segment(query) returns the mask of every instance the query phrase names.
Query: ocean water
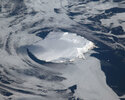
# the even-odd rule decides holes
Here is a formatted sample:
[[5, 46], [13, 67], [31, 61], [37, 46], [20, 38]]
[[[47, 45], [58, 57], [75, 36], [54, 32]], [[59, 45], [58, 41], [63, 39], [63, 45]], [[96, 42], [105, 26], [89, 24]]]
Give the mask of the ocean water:
[[125, 99], [125, 55], [125, 0], [50, 0], [0, 0], [0, 100], [121, 100]]

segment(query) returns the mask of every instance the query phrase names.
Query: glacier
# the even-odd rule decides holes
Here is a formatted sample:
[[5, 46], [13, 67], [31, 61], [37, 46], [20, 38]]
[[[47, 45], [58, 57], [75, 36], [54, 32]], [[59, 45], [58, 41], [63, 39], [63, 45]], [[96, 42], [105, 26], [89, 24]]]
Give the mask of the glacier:
[[84, 54], [85, 53], [92, 49], [94, 47], [94, 43], [92, 43], [92, 42], [88, 40], [83, 37], [77, 35], [73, 33], [64, 32], [66, 33], [60, 32], [52, 32], [48, 34], [46, 38], [41, 40], [42, 41], [39, 41], [28, 48], [30, 51], [31, 52], [39, 59], [47, 62], [53, 62], [57, 63], [69, 61], [74, 61], [76, 57], [85, 59]]
[[[105, 75], [101, 68], [101, 64], [100, 60], [95, 57], [91, 56], [94, 53], [98, 53], [93, 49], [97, 45], [93, 42], [91, 42], [91, 38], [93, 40], [104, 41], [93, 34], [93, 32], [83, 25], [79, 25], [79, 21], [81, 22], [81, 15], [76, 16], [72, 18], [68, 15], [68, 11], [74, 12], [83, 10], [82, 7], [85, 8], [85, 14], [82, 15], [85, 18], [84, 23], [90, 23], [86, 17], [93, 16], [100, 13], [99, 9], [101, 8], [101, 12], [106, 9], [109, 9], [118, 5], [114, 3], [107, 3], [98, 2], [91, 2], [87, 5], [83, 3], [83, 5], [77, 5], [78, 0], [72, 0], [74, 1], [66, 0], [51, 0], [53, 1], [45, 0], [11, 0], [0, 0], [0, 5], [2, 5], [0, 15], [0, 77], [0, 100], [10, 100], [8, 99], [17, 100], [68, 100], [72, 99], [77, 100], [119, 100], [119, 97], [107, 84]], [[51, 63], [39, 64], [28, 56], [27, 49], [38, 59], [42, 61], [49, 62], [53, 62]], [[50, 33], [44, 38], [39, 37], [37, 33], [42, 34], [44, 32]], [[6, 93], [10, 93], [10, 96], [7, 96], [3, 93], [2, 95], [2, 89]], [[55, 9], [59, 11], [59, 13], [54, 13]], [[72, 91], [73, 86], [77, 87]], [[102, 19], [102, 24], [105, 24]], [[63, 31], [65, 30], [71, 30], [69, 31]], [[15, 10], [18, 9], [17, 13]], [[93, 6], [96, 4], [96, 7]], [[100, 7], [99, 4], [102, 4]], [[109, 44], [105, 42], [103, 43]], [[19, 3], [21, 6], [20, 8]], [[67, 8], [72, 7], [74, 8]]]

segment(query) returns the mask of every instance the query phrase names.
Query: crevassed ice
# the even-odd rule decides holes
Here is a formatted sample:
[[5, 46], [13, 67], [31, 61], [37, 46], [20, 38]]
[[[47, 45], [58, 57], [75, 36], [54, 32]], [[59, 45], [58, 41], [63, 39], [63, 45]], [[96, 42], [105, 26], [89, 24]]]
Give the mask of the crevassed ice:
[[60, 63], [58, 62], [72, 61], [76, 59], [74, 58], [85, 58], [83, 54], [87, 52], [94, 47], [94, 44], [90, 41], [86, 39], [83, 37], [77, 35], [73, 33], [63, 32], [52, 32], [44, 39], [43, 39], [40, 41], [36, 43], [32, 46], [29, 48], [30, 52], [34, 54], [38, 59], [43, 60], [47, 62], [57, 62]]

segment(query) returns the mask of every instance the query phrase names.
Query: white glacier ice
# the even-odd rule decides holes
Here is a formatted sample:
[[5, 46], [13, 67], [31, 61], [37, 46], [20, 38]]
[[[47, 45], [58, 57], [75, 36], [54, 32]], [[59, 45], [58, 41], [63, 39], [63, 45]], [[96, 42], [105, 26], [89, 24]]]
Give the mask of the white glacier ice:
[[[90, 50], [95, 47], [94, 43], [88, 40], [83, 37], [77, 35], [73, 33], [63, 32], [51, 32], [46, 38], [39, 41], [29, 48], [30, 52], [32, 52], [38, 59], [50, 62], [62, 63], [62, 64], [53, 64], [48, 65], [55, 69], [53, 70], [59, 72], [67, 79], [62, 82], [65, 85], [62, 87], [60, 87], [60, 89], [64, 89], [64, 87], [69, 88], [67, 87], [72, 86], [76, 84], [78, 87], [76, 90], [74, 95], [75, 97], [84, 98], [84, 100], [118, 100], [118, 98], [116, 94], [108, 87], [105, 81], [106, 78], [104, 74], [101, 70], [100, 66], [100, 61], [94, 57], [91, 57], [89, 53], [87, 54], [86, 55], [86, 59], [83, 58], [85, 58], [84, 54], [88, 52]], [[64, 64], [62, 62], [66, 62], [67, 61], [74, 61], [70, 64], [71, 63]], [[85, 60], [80, 59], [78, 58], [82, 58]]]
[[[63, 32], [52, 32], [44, 39], [43, 39], [40, 41], [34, 44], [32, 48], [32, 45], [29, 49], [38, 59], [43, 60], [47, 62], [59, 62], [72, 61], [76, 59], [74, 58], [85, 58], [84, 55], [84, 53], [88, 52], [88, 50], [92, 49], [94, 46], [94, 44], [90, 41], [86, 39], [83, 37], [77, 35], [73, 33]], [[35, 49], [34, 47], [35, 45]]]

